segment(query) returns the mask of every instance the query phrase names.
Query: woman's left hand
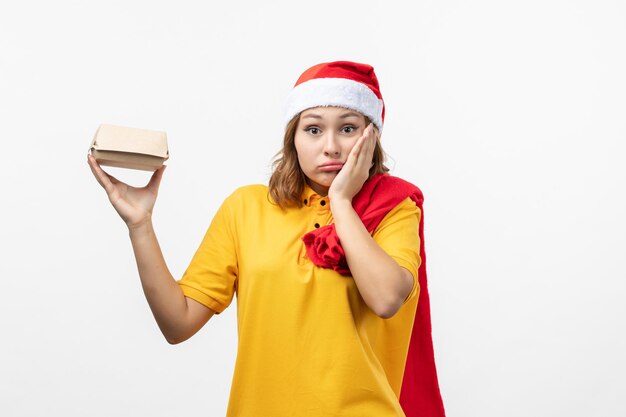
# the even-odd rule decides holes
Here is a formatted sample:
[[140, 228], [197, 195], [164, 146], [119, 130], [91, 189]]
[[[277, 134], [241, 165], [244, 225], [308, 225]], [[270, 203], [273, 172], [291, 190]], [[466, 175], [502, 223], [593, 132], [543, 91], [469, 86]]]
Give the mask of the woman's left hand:
[[351, 151], [345, 164], [331, 183], [328, 194], [330, 201], [337, 201], [344, 199], [351, 201], [354, 196], [358, 193], [369, 176], [369, 171], [372, 166], [373, 154], [377, 140], [378, 132], [371, 122], [365, 129], [362, 136], [358, 139]]

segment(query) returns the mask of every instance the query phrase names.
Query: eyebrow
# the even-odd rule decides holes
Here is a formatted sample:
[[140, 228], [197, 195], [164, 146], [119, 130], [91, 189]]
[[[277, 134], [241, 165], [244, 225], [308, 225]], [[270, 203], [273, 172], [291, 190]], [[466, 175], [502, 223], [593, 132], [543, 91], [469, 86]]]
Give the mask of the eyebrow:
[[[348, 112], [338, 117], [341, 119], [342, 119], [355, 116], [357, 117], [361, 116], [357, 113], [353, 112]], [[310, 113], [302, 117], [303, 119], [306, 118], [322, 119], [322, 116], [319, 115], [314, 113]]]

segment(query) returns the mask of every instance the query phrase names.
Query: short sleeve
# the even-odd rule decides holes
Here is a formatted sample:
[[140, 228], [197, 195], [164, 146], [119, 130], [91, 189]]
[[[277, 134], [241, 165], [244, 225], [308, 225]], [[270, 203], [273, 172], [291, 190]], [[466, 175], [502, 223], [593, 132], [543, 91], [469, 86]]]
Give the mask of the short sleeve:
[[195, 300], [219, 314], [231, 304], [235, 292], [238, 273], [237, 246], [231, 196], [224, 201], [214, 217], [200, 245], [183, 275], [178, 282], [185, 296]]
[[375, 230], [372, 236], [379, 246], [402, 267], [408, 270], [412, 274], [414, 281], [413, 287], [405, 302], [419, 294], [418, 269], [421, 263], [420, 252], [419, 223], [421, 219], [421, 211], [414, 201], [407, 197], [386, 215]]

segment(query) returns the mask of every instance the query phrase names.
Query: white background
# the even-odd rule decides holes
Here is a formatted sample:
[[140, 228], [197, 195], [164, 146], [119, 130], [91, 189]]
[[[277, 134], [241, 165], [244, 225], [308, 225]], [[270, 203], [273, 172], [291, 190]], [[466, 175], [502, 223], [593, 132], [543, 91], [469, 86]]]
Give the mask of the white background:
[[[342, 59], [371, 63], [378, 74], [388, 114], [382, 140], [395, 174], [417, 184], [425, 194], [424, 215], [436, 358], [448, 417], [626, 416], [626, 266], [626, 168], [626, 5], [621, 1], [425, 1], [400, 3], [379, 1], [249, 2], [5, 1], [0, 7], [0, 246], [0, 415], [5, 416], [219, 416], [225, 413], [236, 350], [235, 304], [186, 343], [170, 347], [160, 334], [142, 293], [126, 229], [87, 167], [85, 154], [100, 122], [167, 131], [171, 154], [153, 219], [166, 260], [175, 278], [182, 276], [220, 202], [239, 185], [268, 182], [271, 159], [282, 143], [282, 102], [300, 73], [314, 63]], [[108, 169], [136, 186], [147, 182], [147, 173]]]

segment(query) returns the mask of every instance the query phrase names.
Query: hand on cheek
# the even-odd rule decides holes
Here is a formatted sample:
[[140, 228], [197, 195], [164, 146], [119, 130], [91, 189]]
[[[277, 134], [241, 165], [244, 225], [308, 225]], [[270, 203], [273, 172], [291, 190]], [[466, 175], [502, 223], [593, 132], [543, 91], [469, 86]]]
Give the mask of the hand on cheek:
[[346, 162], [341, 170], [334, 179], [329, 189], [329, 199], [337, 201], [342, 199], [351, 201], [354, 196], [359, 192], [369, 175], [369, 170], [372, 165], [373, 153], [376, 145], [377, 135], [373, 125], [370, 123], [364, 131], [362, 136], [358, 138], [348, 157]]

